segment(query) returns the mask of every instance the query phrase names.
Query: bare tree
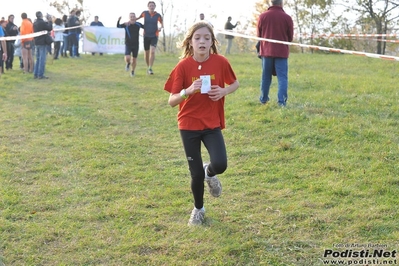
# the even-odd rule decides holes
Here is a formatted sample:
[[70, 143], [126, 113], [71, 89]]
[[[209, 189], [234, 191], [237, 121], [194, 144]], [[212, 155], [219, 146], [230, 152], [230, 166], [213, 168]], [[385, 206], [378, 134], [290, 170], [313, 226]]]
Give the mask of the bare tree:
[[55, 8], [59, 14], [63, 15], [65, 14], [69, 15], [72, 10], [77, 10], [81, 11], [81, 16], [80, 20], [82, 24], [85, 24], [87, 20], [90, 16], [90, 14], [84, 10], [84, 0], [67, 1], [65, 0], [60, 1], [56, 0], [47, 0], [50, 6]]
[[296, 25], [296, 30], [299, 36], [299, 42], [304, 44], [305, 38], [309, 39], [311, 45], [326, 45], [326, 39], [317, 36], [331, 30], [331, 25], [330, 21], [332, 5], [334, 4], [334, 0], [293, 0], [286, 5], [293, 10], [294, 14], [292, 15]]
[[255, 3], [255, 12], [253, 14], [253, 20], [252, 25], [255, 29], [256, 28], [258, 20], [260, 15], [268, 9], [270, 5], [269, 4], [269, 0], [262, 0], [260, 1]]
[[[363, 26], [369, 24], [374, 24], [375, 34], [388, 34], [390, 30], [394, 29], [395, 22], [399, 17], [399, 2], [396, 0], [356, 0], [356, 5], [352, 5], [351, 0], [347, 0], [348, 8], [357, 12], [360, 14], [358, 20], [359, 24]], [[386, 46], [386, 42], [382, 41], [383, 37], [379, 36], [377, 43], [377, 54], [385, 54]]]
[[[161, 11], [160, 11], [163, 21], [164, 24], [165, 22], [165, 14], [167, 11], [169, 5], [164, 3], [166, 2], [162, 0], [160, 0], [160, 7]], [[163, 48], [163, 51], [166, 52], [166, 36], [164, 28], [162, 30], [162, 39], [161, 43]], [[172, 10], [173, 8], [173, 2], [172, 4]]]

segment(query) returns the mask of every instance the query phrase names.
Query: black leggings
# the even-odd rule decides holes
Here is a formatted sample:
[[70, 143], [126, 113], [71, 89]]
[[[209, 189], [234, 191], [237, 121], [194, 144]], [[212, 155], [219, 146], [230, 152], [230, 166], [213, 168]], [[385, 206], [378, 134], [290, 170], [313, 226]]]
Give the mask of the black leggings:
[[188, 163], [191, 176], [191, 188], [194, 198], [194, 206], [199, 209], [203, 207], [204, 183], [205, 173], [203, 167], [203, 163], [201, 155], [201, 141], [209, 153], [210, 161], [208, 168], [208, 175], [212, 176], [223, 173], [227, 167], [227, 160], [226, 149], [223, 136], [220, 128], [210, 129], [198, 131], [180, 130], [182, 140]]
[[55, 41], [54, 44], [54, 59], [58, 59], [59, 54], [61, 45], [61, 41]]

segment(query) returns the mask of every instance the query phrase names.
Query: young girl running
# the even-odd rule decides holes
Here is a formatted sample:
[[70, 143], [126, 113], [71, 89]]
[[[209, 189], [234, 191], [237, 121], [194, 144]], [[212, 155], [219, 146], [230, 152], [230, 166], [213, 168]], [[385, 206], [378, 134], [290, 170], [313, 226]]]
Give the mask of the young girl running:
[[[194, 206], [188, 224], [193, 225], [200, 225], [204, 223], [205, 216], [204, 199], [204, 180], [207, 182], [211, 196], [220, 197], [222, 186], [216, 175], [224, 172], [227, 167], [227, 161], [226, 148], [221, 130], [225, 127], [224, 104], [225, 96], [237, 90], [239, 85], [234, 72], [226, 58], [218, 54], [217, 43], [212, 27], [208, 22], [201, 21], [194, 24], [188, 31], [182, 43], [183, 50], [181, 60], [174, 68], [165, 84], [164, 89], [170, 93], [168, 104], [173, 107], [179, 104], [178, 125], [191, 176], [191, 188], [194, 199]], [[201, 156], [201, 141], [209, 153], [210, 164], [203, 164]]]

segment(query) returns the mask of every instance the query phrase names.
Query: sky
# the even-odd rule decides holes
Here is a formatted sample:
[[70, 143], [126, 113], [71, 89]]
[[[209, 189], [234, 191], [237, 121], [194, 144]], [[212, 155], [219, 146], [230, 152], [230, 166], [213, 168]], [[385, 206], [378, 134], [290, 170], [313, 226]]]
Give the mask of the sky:
[[[231, 0], [204, 0], [200, 1], [188, 0], [164, 0], [165, 6], [169, 4], [164, 21], [165, 32], [175, 24], [179, 24], [183, 30], [199, 19], [199, 13], [205, 13], [205, 19], [210, 21], [216, 29], [223, 29], [228, 16], [232, 16], [232, 22], [240, 21], [245, 22], [250, 18], [255, 10], [255, 4], [258, 0], [252, 0], [240, 1], [239, 5], [235, 2]], [[122, 21], [127, 21], [130, 12], [135, 12], [137, 16], [143, 11], [147, 9], [148, 0], [136, 0], [132, 1], [124, 0], [113, 0], [111, 5], [106, 4], [106, 2], [95, 0], [84, 0], [84, 7], [86, 15], [90, 14], [88, 20], [88, 24], [94, 20], [94, 16], [98, 15], [101, 22], [107, 27], [115, 27], [118, 17], [122, 15]], [[0, 16], [6, 18], [12, 13], [15, 17], [15, 24], [19, 26], [21, 22], [20, 14], [24, 11], [29, 17], [34, 19], [36, 11], [40, 11], [43, 13], [49, 13], [57, 17], [61, 17], [61, 15], [51, 8], [46, 0], [16, 0], [12, 1], [3, 1], [0, 11]], [[159, 1], [154, 1], [157, 4], [156, 11], [160, 12], [160, 5]], [[170, 6], [173, 2], [173, 8]]]

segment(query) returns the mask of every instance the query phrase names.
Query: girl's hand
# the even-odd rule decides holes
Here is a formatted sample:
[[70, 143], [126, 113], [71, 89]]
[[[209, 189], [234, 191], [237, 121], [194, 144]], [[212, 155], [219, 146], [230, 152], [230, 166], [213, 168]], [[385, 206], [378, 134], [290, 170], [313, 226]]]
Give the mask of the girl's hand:
[[217, 85], [213, 85], [212, 84], [211, 89], [208, 93], [210, 99], [214, 101], [217, 101], [222, 98], [226, 95], [226, 90]]
[[202, 80], [200, 79], [198, 79], [194, 81], [191, 86], [187, 89], [186, 90], [187, 95], [191, 95], [196, 93], [200, 91], [201, 89], [202, 84]]

